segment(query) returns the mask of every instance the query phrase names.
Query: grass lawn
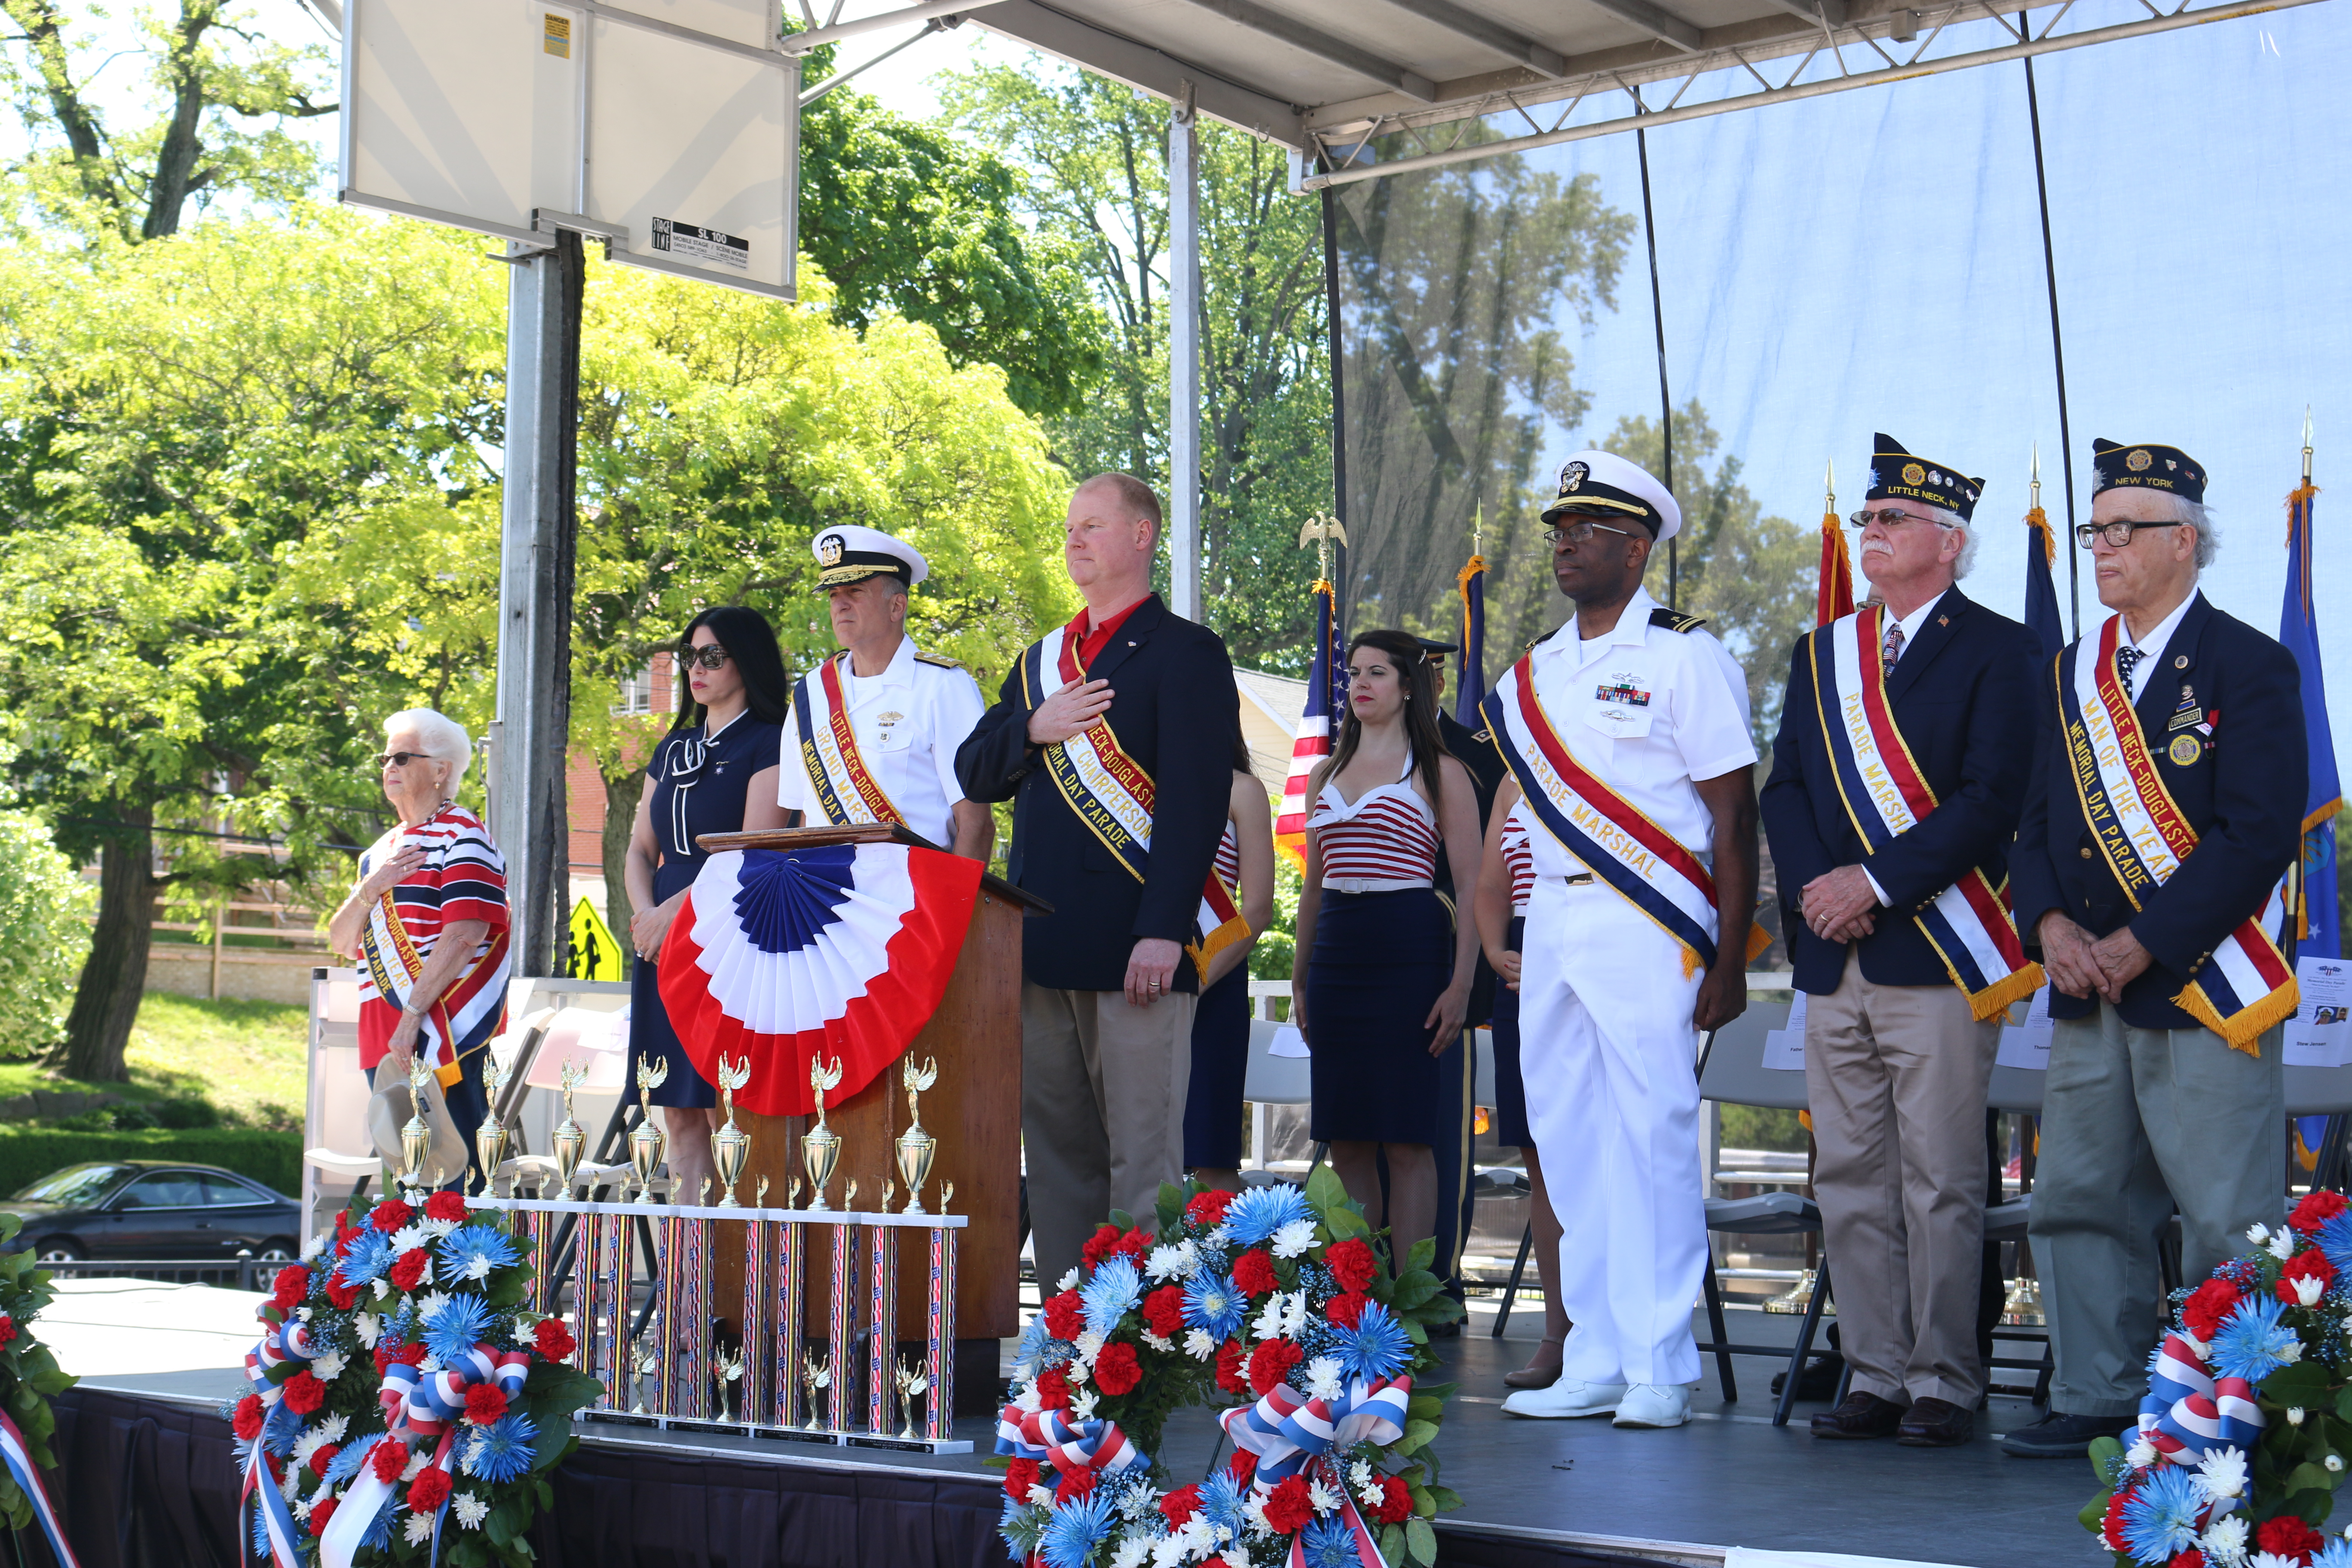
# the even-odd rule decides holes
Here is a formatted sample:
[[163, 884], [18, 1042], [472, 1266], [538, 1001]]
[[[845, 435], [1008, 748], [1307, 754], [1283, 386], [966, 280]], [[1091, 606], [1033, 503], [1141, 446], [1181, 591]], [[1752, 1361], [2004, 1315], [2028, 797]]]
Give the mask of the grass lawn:
[[219, 1110], [223, 1126], [299, 1131], [305, 1102], [307, 1009], [297, 1005], [236, 1000], [213, 1001], [151, 992], [143, 999], [127, 1051], [130, 1084], [87, 1083], [65, 1079], [30, 1061], [0, 1062], [0, 1100], [22, 1095], [36, 1089], [107, 1090], [127, 1100], [204, 1100]]

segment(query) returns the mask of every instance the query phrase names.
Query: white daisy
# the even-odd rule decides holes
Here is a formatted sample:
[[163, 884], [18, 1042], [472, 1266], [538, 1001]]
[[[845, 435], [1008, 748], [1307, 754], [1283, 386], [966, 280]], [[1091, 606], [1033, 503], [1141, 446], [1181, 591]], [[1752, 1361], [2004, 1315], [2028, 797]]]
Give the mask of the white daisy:
[[2258, 1222], [2251, 1226], [2245, 1233], [2246, 1239], [2257, 1245], [2261, 1245], [2266, 1242], [2270, 1237], [2269, 1227], [2265, 1225]]
[[293, 1517], [299, 1521], [306, 1521], [320, 1497], [299, 1498], [289, 1505], [289, 1510]]
[[[2305, 1419], [2305, 1409], [2301, 1406], [2291, 1406], [2285, 1411], [2286, 1418], [2291, 1426], [2300, 1426]], [[2296, 1357], [2287, 1357], [2288, 1360], [2293, 1360]], [[2299, 1345], [2295, 1347], [2299, 1355]]]
[[1276, 1233], [1270, 1243], [1270, 1248], [1275, 1257], [1286, 1259], [1300, 1257], [1315, 1244], [1315, 1222], [1310, 1219], [1300, 1219], [1283, 1226]]
[[2303, 1353], [2303, 1344], [2298, 1339], [2286, 1342], [2277, 1352], [2283, 1362], [2291, 1364], [2299, 1361]]
[[2295, 1250], [2295, 1238], [2291, 1231], [2283, 1228], [2273, 1235], [2266, 1247], [2275, 1258], [2284, 1261], [2291, 1258]]
[[455, 1494], [452, 1502], [452, 1510], [463, 1528], [469, 1530], [478, 1529], [489, 1510], [488, 1503], [478, 1495], [470, 1490], [460, 1490]]
[[1185, 1536], [1180, 1532], [1170, 1534], [1146, 1543], [1153, 1568], [1176, 1568], [1192, 1560], [1191, 1546]]
[[2316, 1304], [2325, 1291], [2325, 1283], [2317, 1277], [2306, 1275], [2295, 1279], [2293, 1283], [2301, 1306], [2308, 1308]]
[[1359, 1487], [1370, 1485], [1374, 1479], [1373, 1469], [1368, 1461], [1358, 1459], [1349, 1467], [1348, 1477], [1350, 1484]]
[[403, 1483], [413, 1481], [428, 1466], [429, 1458], [425, 1451], [421, 1448], [413, 1453], [400, 1478]]
[[1341, 1364], [1336, 1357], [1318, 1356], [1306, 1368], [1305, 1389], [1310, 1398], [1329, 1401], [1339, 1398], [1344, 1389], [1344, 1375]]
[[1309, 1495], [1311, 1503], [1318, 1513], [1328, 1512], [1338, 1510], [1345, 1500], [1341, 1494], [1332, 1489], [1320, 1479], [1316, 1479], [1310, 1482]]
[[295, 1309], [295, 1316], [297, 1320], [306, 1323], [310, 1321], [312, 1318], [312, 1309], [305, 1304]]
[[387, 1277], [380, 1277], [373, 1282], [373, 1292], [378, 1299], [387, 1299], [393, 1295], [393, 1289]]
[[1084, 1385], [1089, 1374], [1089, 1368], [1083, 1359], [1074, 1359], [1062, 1368], [1067, 1381], [1074, 1385]]
[[1146, 1328], [1141, 1334], [1142, 1342], [1150, 1349], [1163, 1353], [1173, 1352], [1176, 1342]]
[[1082, 1331], [1074, 1342], [1077, 1351], [1076, 1361], [1082, 1365], [1091, 1367], [1107, 1342], [1102, 1335], [1089, 1331]]
[[1197, 1360], [1207, 1361], [1214, 1355], [1218, 1342], [1203, 1330], [1195, 1328], [1187, 1331], [1183, 1342], [1183, 1348], [1186, 1353]]
[[1049, 1507], [1053, 1505], [1055, 1495], [1053, 1489], [1048, 1488], [1040, 1483], [1034, 1483], [1030, 1489], [1027, 1499], [1028, 1502], [1034, 1505]]
[[434, 1517], [428, 1513], [410, 1513], [404, 1525], [404, 1535], [406, 1544], [413, 1546], [424, 1545], [430, 1540], [434, 1526]]
[[341, 1375], [347, 1364], [347, 1357], [340, 1352], [331, 1352], [312, 1359], [311, 1367], [312, 1373], [322, 1382], [331, 1382]]
[[322, 1434], [328, 1442], [341, 1443], [348, 1431], [350, 1417], [341, 1413], [328, 1417], [318, 1424], [315, 1429]]
[[293, 1466], [298, 1468], [307, 1468], [317, 1452], [330, 1441], [322, 1427], [315, 1426], [303, 1432], [297, 1441], [291, 1458]]
[[419, 1373], [425, 1376], [429, 1376], [444, 1369], [442, 1362], [428, 1352], [418, 1364]]
[[392, 1233], [391, 1243], [393, 1253], [397, 1256], [427, 1245], [429, 1237], [422, 1225], [411, 1223]]
[[1122, 1541], [1113, 1554], [1110, 1568], [1142, 1568], [1151, 1555], [1153, 1543], [1150, 1539], [1140, 1536], [1130, 1536]]
[[1025, 1413], [1036, 1413], [1043, 1408], [1041, 1398], [1033, 1385], [1023, 1390], [1013, 1402], [1015, 1405]]
[[1276, 1292], [1269, 1297], [1252, 1328], [1252, 1337], [1262, 1340], [1284, 1337], [1284, 1323], [1286, 1319], [1284, 1293]]
[[304, 1246], [300, 1256], [307, 1260], [321, 1255], [331, 1243], [331, 1233], [322, 1230], [311, 1236]]
[[2250, 1471], [2246, 1455], [2234, 1446], [2207, 1450], [2198, 1461], [2197, 1484], [2209, 1499], [2217, 1501], [2243, 1495]]
[[1093, 1389], [1080, 1389], [1073, 1394], [1070, 1408], [1074, 1417], [1081, 1421], [1091, 1419], [1097, 1407], [1097, 1396]]
[[435, 1320], [448, 1305], [452, 1298], [448, 1293], [434, 1289], [418, 1300], [418, 1313], [420, 1321], [429, 1322]]
[[2157, 1463], [2158, 1452], [2151, 1444], [2143, 1438], [2134, 1443], [2127, 1450], [2125, 1457], [2127, 1465], [2136, 1469], [2146, 1468]]
[[373, 1349], [377, 1343], [382, 1332], [382, 1320], [374, 1313], [362, 1312], [354, 1316], [353, 1328], [363, 1348]]
[[418, 1228], [436, 1240], [448, 1235], [460, 1226], [461, 1221], [454, 1219], [442, 1219], [427, 1218], [419, 1222]]
[[1384, 1489], [1378, 1485], [1366, 1484], [1357, 1487], [1357, 1496], [1365, 1509], [1376, 1509], [1384, 1500]]
[[2247, 1561], [2249, 1568], [2300, 1568], [2302, 1558], [2285, 1556], [2260, 1551], [2252, 1554]]
[[1147, 1258], [1145, 1272], [1154, 1281], [1188, 1277], [1191, 1272], [1191, 1259], [1187, 1255], [1189, 1244], [1180, 1246], [1161, 1244], [1151, 1248]]
[[477, 1253], [469, 1258], [463, 1272], [463, 1278], [474, 1280], [485, 1279], [493, 1268], [488, 1255]]
[[1068, 1291], [1076, 1289], [1079, 1281], [1079, 1270], [1076, 1268], [1072, 1268], [1059, 1280], [1056, 1287], [1057, 1291]]
[[2250, 1531], [2248, 1521], [2242, 1515], [2232, 1513], [2213, 1521], [2200, 1538], [2199, 1545], [2210, 1563], [2220, 1568], [2231, 1568], [2243, 1560]]

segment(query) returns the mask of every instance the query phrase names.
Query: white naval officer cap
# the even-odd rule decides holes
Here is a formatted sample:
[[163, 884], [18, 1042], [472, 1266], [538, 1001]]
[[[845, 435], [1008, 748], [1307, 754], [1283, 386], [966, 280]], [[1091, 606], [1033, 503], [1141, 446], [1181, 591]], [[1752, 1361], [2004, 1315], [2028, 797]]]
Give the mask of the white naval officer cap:
[[858, 525], [842, 524], [823, 528], [813, 537], [812, 549], [821, 568], [817, 584], [823, 589], [851, 584], [879, 574], [896, 574], [909, 587], [928, 579], [928, 564], [921, 553], [906, 542], [881, 531]]
[[1678, 505], [1664, 486], [1638, 466], [1612, 453], [1590, 449], [1573, 454], [1560, 469], [1558, 496], [1540, 514], [1547, 524], [1561, 512], [1588, 510], [1596, 512], [1614, 512], [1644, 524], [1654, 542], [1662, 542], [1678, 533], [1681, 521]]

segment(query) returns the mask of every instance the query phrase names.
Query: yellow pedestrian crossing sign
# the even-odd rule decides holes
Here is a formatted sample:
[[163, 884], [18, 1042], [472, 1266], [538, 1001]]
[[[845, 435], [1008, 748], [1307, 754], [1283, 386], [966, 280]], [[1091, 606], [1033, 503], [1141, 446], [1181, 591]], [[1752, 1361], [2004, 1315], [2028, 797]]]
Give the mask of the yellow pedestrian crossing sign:
[[583, 896], [576, 903], [569, 921], [569, 978], [586, 980], [618, 981], [625, 978], [622, 949], [588, 898]]

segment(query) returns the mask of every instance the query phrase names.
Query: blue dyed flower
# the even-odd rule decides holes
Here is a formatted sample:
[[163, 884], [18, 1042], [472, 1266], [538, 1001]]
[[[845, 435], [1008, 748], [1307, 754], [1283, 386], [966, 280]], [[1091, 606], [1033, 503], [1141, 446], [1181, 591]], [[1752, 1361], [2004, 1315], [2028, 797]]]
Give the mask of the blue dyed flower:
[[2299, 1337], [2281, 1321], [2284, 1307], [2272, 1296], [2246, 1296], [2223, 1321], [2211, 1342], [2211, 1362], [2219, 1377], [2240, 1378], [2257, 1386], [2274, 1373], [2300, 1359]]
[[1122, 1317], [1139, 1304], [1142, 1294], [1142, 1277], [1131, 1258], [1122, 1256], [1109, 1258], [1097, 1267], [1080, 1292], [1087, 1331], [1107, 1338], [1112, 1334]]
[[1001, 1509], [998, 1533], [1006, 1544], [1010, 1560], [1016, 1563], [1026, 1564], [1035, 1553], [1045, 1517], [1042, 1509], [1008, 1497]]
[[1220, 1467], [1201, 1486], [1201, 1517], [1212, 1527], [1231, 1530], [1237, 1537], [1246, 1522], [1244, 1513], [1247, 1492], [1245, 1484], [1235, 1479], [1227, 1468]]
[[465, 1472], [498, 1485], [518, 1479], [531, 1469], [536, 1442], [536, 1426], [528, 1415], [511, 1413], [476, 1432], [460, 1464]]
[[2313, 1238], [2329, 1262], [2341, 1272], [2352, 1268], [2352, 1208], [2331, 1216], [2314, 1235]]
[[1094, 1495], [1072, 1500], [1056, 1508], [1038, 1540], [1037, 1555], [1050, 1568], [1087, 1568], [1096, 1550], [1108, 1533], [1114, 1516], [1114, 1505], [1108, 1496]]
[[388, 1551], [391, 1543], [391, 1531], [394, 1515], [404, 1506], [404, 1496], [396, 1487], [383, 1501], [361, 1542], [361, 1551]]
[[1183, 1313], [1185, 1321], [1222, 1342], [1238, 1331], [1246, 1313], [1247, 1299], [1230, 1278], [1205, 1269], [1194, 1275], [1183, 1288]]
[[2312, 1557], [2310, 1568], [2352, 1568], [2352, 1542], [2339, 1536], [2329, 1538], [2326, 1544]]
[[348, 1250], [341, 1264], [341, 1277], [346, 1284], [355, 1287], [365, 1285], [383, 1275], [395, 1258], [389, 1237], [382, 1232], [370, 1229], [356, 1234], [351, 1239]]
[[1312, 1521], [1301, 1533], [1300, 1543], [1306, 1568], [1357, 1568], [1360, 1561], [1352, 1534], [1342, 1517], [1335, 1515]]
[[1066, 1342], [1056, 1339], [1046, 1325], [1045, 1315], [1040, 1311], [1024, 1329], [1017, 1341], [1013, 1357], [1013, 1373], [1015, 1381], [1024, 1381], [1034, 1377], [1038, 1372], [1069, 1359], [1075, 1349]]
[[359, 1473], [371, 1450], [378, 1442], [386, 1440], [383, 1433], [375, 1433], [341, 1448], [330, 1463], [322, 1479], [329, 1485], [341, 1486]]
[[1223, 1226], [1234, 1241], [1245, 1247], [1268, 1240], [1288, 1224], [1315, 1217], [1300, 1188], [1286, 1182], [1252, 1189], [1242, 1194], [1226, 1209]]
[[269, 1536], [268, 1516], [257, 1497], [250, 1508], [249, 1518], [254, 1554], [260, 1561], [266, 1563], [271, 1560], [272, 1548]]
[[488, 1336], [492, 1315], [483, 1297], [470, 1293], [460, 1293], [450, 1297], [438, 1313], [425, 1325], [423, 1339], [430, 1353], [445, 1366], [452, 1364]]
[[2199, 1521], [2209, 1503], [2190, 1471], [2179, 1466], [2166, 1465], [2155, 1468], [2125, 1503], [2121, 1529], [2128, 1552], [2142, 1563], [2166, 1563], [2194, 1542], [2199, 1533]]
[[437, 1247], [442, 1266], [441, 1279], [482, 1280], [495, 1268], [510, 1266], [519, 1260], [520, 1254], [511, 1238], [493, 1225], [478, 1224], [459, 1227], [442, 1238]]
[[1333, 1326], [1334, 1347], [1343, 1368], [1349, 1377], [1375, 1380], [1391, 1377], [1410, 1362], [1414, 1352], [1410, 1338], [1385, 1306], [1376, 1301], [1366, 1304], [1354, 1328]]

